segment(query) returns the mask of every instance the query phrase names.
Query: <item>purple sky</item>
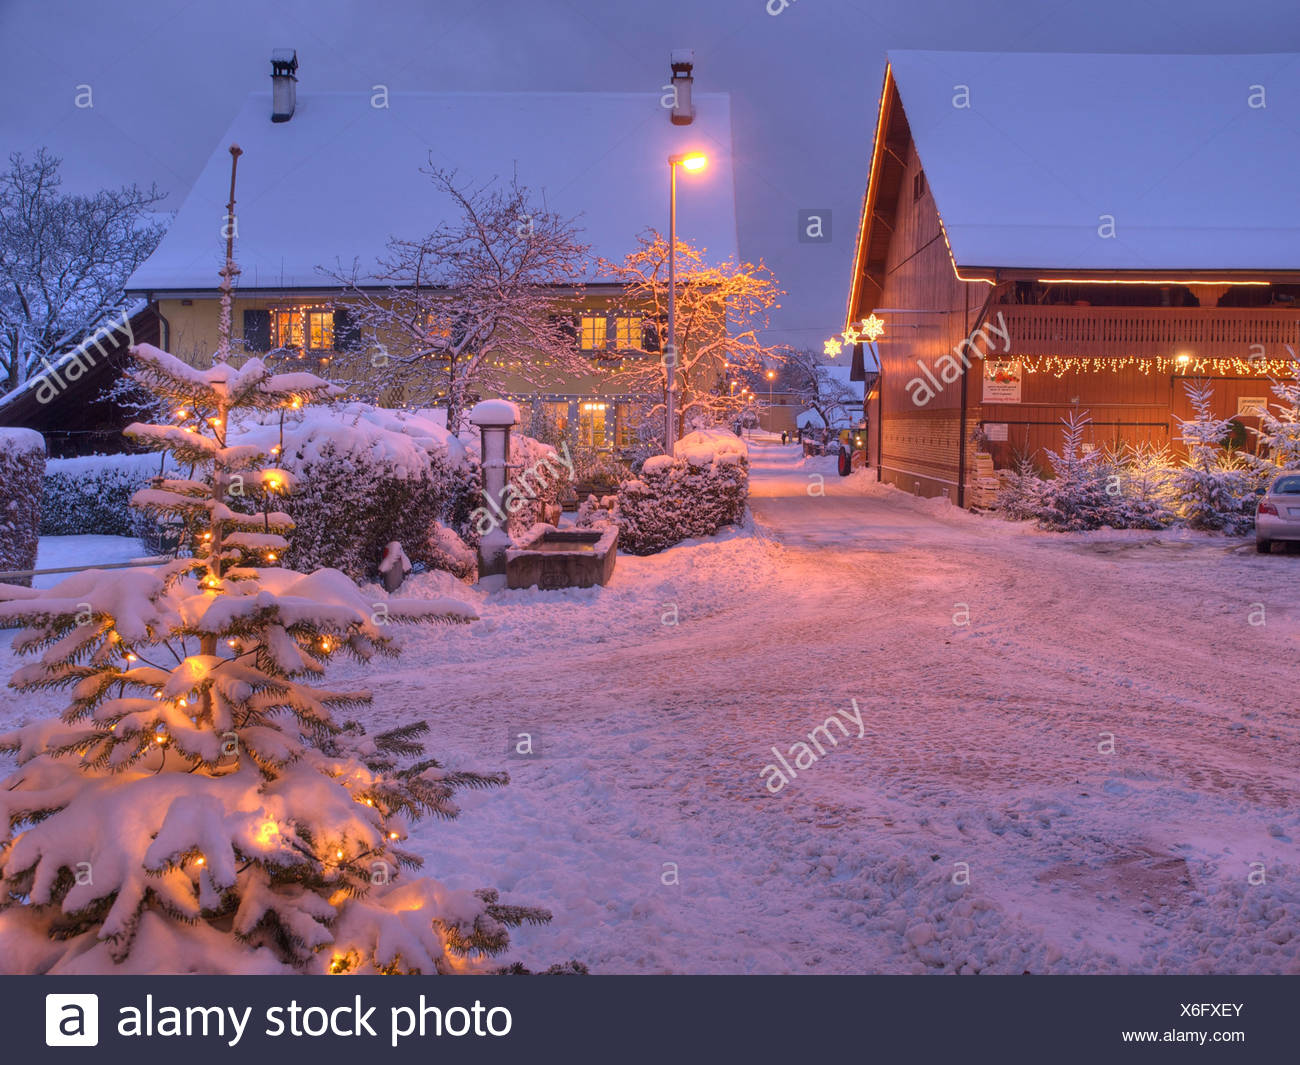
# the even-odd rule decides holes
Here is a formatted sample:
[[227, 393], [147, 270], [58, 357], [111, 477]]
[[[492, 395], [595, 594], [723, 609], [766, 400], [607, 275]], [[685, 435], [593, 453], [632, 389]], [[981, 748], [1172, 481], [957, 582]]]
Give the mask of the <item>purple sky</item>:
[[[789, 0], [699, 0], [224, 0], [220, 3], [141, 0], [112, 5], [90, 0], [4, 0], [0, 7], [5, 63], [0, 65], [0, 146], [29, 153], [43, 143], [63, 157], [68, 187], [156, 181], [175, 210], [247, 92], [267, 89], [271, 48], [297, 48], [302, 90], [365, 90], [379, 82], [393, 90], [604, 90], [657, 92], [668, 78], [668, 52], [676, 46], [695, 49], [697, 89], [732, 93], [740, 247], [745, 258], [766, 260], [788, 290], [772, 338], [815, 347], [842, 323], [853, 237], [866, 177], [869, 140], [887, 47], [1018, 51], [1251, 52], [1300, 50], [1300, 10], [1292, 0], [960, 0]], [[799, 209], [832, 209], [832, 243], [799, 244], [796, 221]], [[94, 107], [75, 108], [76, 85], [91, 85]]]

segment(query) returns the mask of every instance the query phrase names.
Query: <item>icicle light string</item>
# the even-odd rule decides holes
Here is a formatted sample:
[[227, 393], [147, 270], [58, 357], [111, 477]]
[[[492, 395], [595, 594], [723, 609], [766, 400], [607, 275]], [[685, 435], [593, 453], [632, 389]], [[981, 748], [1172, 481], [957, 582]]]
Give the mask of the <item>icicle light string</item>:
[[1288, 359], [1274, 359], [1218, 358], [1146, 356], [1091, 357], [1087, 356], [1036, 356], [1014, 355], [1000, 356], [986, 355], [986, 365], [1018, 361], [1026, 373], [1049, 373], [1059, 378], [1069, 372], [1115, 372], [1134, 367], [1146, 376], [1152, 373], [1198, 376], [1208, 373], [1265, 378], [1292, 375], [1294, 364]]

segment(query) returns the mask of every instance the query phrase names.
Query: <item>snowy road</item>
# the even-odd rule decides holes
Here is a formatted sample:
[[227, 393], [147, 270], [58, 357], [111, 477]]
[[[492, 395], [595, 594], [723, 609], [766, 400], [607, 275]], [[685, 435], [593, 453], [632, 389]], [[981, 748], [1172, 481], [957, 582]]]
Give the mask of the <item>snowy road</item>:
[[[804, 461], [792, 447], [755, 447], [752, 502], [759, 535], [683, 547], [651, 559], [620, 558], [613, 586], [600, 592], [508, 592], [478, 603], [484, 621], [465, 630], [411, 638], [411, 653], [382, 684], [385, 715], [401, 707], [430, 714], [451, 755], [482, 767], [499, 767], [510, 729], [539, 734], [542, 758], [508, 763], [515, 781], [501, 792], [470, 797], [462, 821], [428, 828], [426, 848], [438, 873], [467, 884], [495, 879], [509, 892], [553, 907], [556, 924], [523, 937], [530, 963], [575, 955], [600, 971], [933, 971], [1300, 970], [1300, 891], [1296, 883], [1300, 744], [1295, 694], [1300, 556], [1257, 557], [1245, 542], [1172, 535], [1047, 536], [882, 490], [862, 474], [841, 482], [827, 459]], [[765, 790], [764, 768], [856, 698], [863, 720], [776, 795]]]
[[[497, 885], [509, 899], [550, 906], [555, 923], [519, 933], [517, 956], [534, 967], [575, 956], [599, 972], [1300, 971], [1299, 740], [1295, 661], [1300, 645], [1300, 555], [1256, 556], [1247, 542], [1176, 534], [1046, 535], [881, 489], [862, 474], [840, 481], [829, 460], [803, 460], [793, 448], [758, 444], [751, 453], [755, 533], [684, 546], [651, 558], [622, 557], [606, 590], [479, 594], [438, 575], [416, 578], [412, 595], [454, 588], [483, 618], [469, 627], [407, 634], [405, 656], [362, 673], [376, 691], [375, 722], [430, 719], [434, 753], [454, 765], [511, 771], [508, 788], [466, 795], [460, 821], [422, 825], [413, 839], [435, 874], [459, 886]], [[835, 714], [848, 730], [775, 795], [765, 769]], [[542, 757], [507, 761], [507, 733], [533, 732]]]

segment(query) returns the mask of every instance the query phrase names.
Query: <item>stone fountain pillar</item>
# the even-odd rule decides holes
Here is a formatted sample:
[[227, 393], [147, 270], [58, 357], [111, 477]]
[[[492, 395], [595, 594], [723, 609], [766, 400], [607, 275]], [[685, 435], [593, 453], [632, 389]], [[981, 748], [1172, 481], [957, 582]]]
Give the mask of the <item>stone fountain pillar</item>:
[[481, 436], [481, 462], [484, 504], [494, 523], [492, 528], [481, 537], [478, 550], [479, 562], [479, 578], [506, 575], [506, 552], [512, 544], [506, 526], [508, 516], [504, 508], [510, 450], [510, 432], [519, 422], [519, 409], [510, 401], [497, 399], [481, 401], [469, 413], [469, 422], [479, 428]]

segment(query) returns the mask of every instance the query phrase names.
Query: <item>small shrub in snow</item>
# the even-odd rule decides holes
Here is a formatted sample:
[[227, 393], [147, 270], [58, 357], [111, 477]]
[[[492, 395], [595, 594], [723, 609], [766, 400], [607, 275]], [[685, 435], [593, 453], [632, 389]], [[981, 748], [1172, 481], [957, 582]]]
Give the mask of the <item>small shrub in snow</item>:
[[633, 554], [652, 554], [687, 539], [711, 535], [726, 525], [742, 521], [748, 495], [748, 469], [746, 445], [733, 434], [719, 430], [691, 433], [680, 441], [673, 456], [653, 456], [644, 462], [640, 476], [620, 486], [614, 518], [620, 528], [619, 548]]
[[471, 581], [477, 579], [477, 552], [469, 547], [455, 531], [440, 522], [435, 522], [430, 534], [427, 549], [430, 564], [433, 568], [447, 571], [460, 580]]
[[46, 461], [44, 437], [32, 430], [17, 428], [0, 428], [0, 571], [20, 571], [33, 569], [36, 561], [41, 519], [42, 484]]
[[1043, 481], [1029, 454], [1018, 453], [996, 497], [995, 507], [1007, 519], [1017, 521], [1038, 518], [1042, 504]]

